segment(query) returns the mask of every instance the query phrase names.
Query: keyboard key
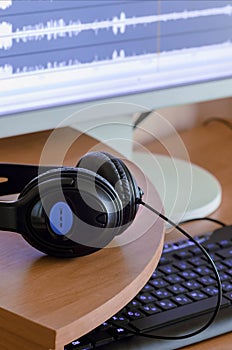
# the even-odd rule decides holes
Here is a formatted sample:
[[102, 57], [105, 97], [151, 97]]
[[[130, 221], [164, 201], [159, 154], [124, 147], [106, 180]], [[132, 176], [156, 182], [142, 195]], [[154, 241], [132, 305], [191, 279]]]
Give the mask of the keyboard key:
[[161, 257], [159, 261], [159, 265], [157, 266], [160, 266], [168, 264], [172, 262], [172, 261], [171, 257], [168, 257], [164, 255], [162, 256]]
[[212, 269], [211, 269], [207, 266], [202, 265], [204, 266], [199, 266], [194, 269], [194, 271], [198, 273], [199, 275], [203, 276], [208, 275], [212, 273]]
[[103, 331], [107, 331], [112, 327], [109, 322], [106, 322], [102, 323], [99, 327], [98, 325], [97, 330]]
[[172, 275], [166, 276], [165, 278], [169, 283], [174, 284], [183, 282], [184, 280], [182, 277], [176, 274], [174, 274]]
[[224, 271], [220, 271], [219, 274], [221, 281], [224, 281], [232, 279], [230, 278], [232, 277], [225, 272]]
[[172, 309], [176, 307], [176, 304], [172, 302], [172, 301], [168, 299], [166, 299], [156, 302], [156, 305], [162, 309], [164, 310], [168, 310]]
[[183, 305], [187, 304], [192, 303], [192, 300], [187, 297], [188, 296], [182, 295], [178, 295], [173, 297], [172, 296], [172, 300], [179, 305]]
[[226, 259], [227, 258], [232, 258], [232, 247], [230, 247], [219, 251], [218, 253], [217, 251], [217, 255], [219, 255], [221, 257]]
[[177, 252], [174, 254], [174, 258], [175, 257], [181, 260], [183, 259], [184, 260], [188, 258], [192, 257], [191, 251], [190, 253], [188, 250], [184, 250], [182, 251]]
[[169, 298], [172, 296], [172, 292], [171, 294], [167, 289], [160, 289], [153, 291], [152, 295], [153, 294], [156, 297], [160, 299]]
[[109, 332], [113, 338], [116, 338], [114, 339], [118, 340], [122, 339], [129, 335], [131, 335], [128, 330], [123, 329], [125, 328], [120, 327], [116, 328], [116, 327], [114, 328], [112, 327]]
[[[210, 252], [210, 256], [211, 258], [214, 262], [215, 263], [221, 260], [221, 256], [220, 258], [217, 254], [217, 252]], [[207, 258], [206, 257], [202, 257], [203, 261], [204, 259], [206, 263], [209, 263]]]
[[193, 245], [193, 242], [192, 242], [188, 240], [180, 240], [182, 241], [175, 242], [173, 245], [173, 249], [180, 248], [180, 247], [183, 248], [188, 247]]
[[232, 245], [232, 241], [225, 239], [226, 240], [221, 240], [219, 243], [220, 247], [222, 248], [231, 247]]
[[[94, 345], [94, 347], [97, 347], [105, 345], [113, 341], [114, 340], [113, 335], [107, 332], [99, 331], [97, 332], [91, 332], [89, 336], [91, 340]], [[83, 348], [83, 350], [85, 349], [86, 350], [86, 348]]]
[[[130, 323], [136, 329], [141, 332], [145, 332], [150, 330], [154, 330], [163, 326], [166, 325], [166, 326], [174, 322], [177, 322], [181, 320], [189, 319], [193, 317], [203, 313], [207, 311], [212, 311], [215, 306], [217, 301], [217, 297], [209, 297], [209, 298], [192, 303], [172, 309], [172, 310], [165, 311], [161, 313], [149, 316], [142, 320], [137, 320]], [[224, 297], [222, 300], [222, 306], [228, 305], [228, 301]], [[232, 297], [232, 292], [231, 295], [228, 295], [228, 298]]]
[[144, 317], [144, 313], [143, 313], [138, 310], [134, 311], [132, 310], [128, 310], [130, 311], [127, 311], [126, 310], [125, 315], [129, 320], [133, 320], [138, 319]]
[[195, 290], [200, 288], [203, 286], [200, 283], [194, 280], [191, 280], [184, 282], [182, 285], [188, 289], [191, 290]]
[[178, 274], [186, 280], [195, 279], [200, 276], [195, 272], [191, 270], [186, 270], [181, 272]]
[[212, 252], [218, 250], [220, 246], [216, 243], [213, 243], [209, 242], [211, 243], [206, 243], [205, 242], [204, 247], [208, 252]]
[[143, 303], [150, 303], [154, 301], [155, 299], [155, 297], [149, 293], [142, 293], [144, 294], [140, 294], [137, 296], [137, 300], [138, 300]]
[[120, 327], [122, 327], [128, 324], [129, 322], [128, 318], [127, 318], [121, 313], [117, 315], [115, 315], [111, 318], [109, 319], [109, 323], [113, 322], [115, 324]]
[[[176, 285], [172, 285], [166, 288], [169, 290], [169, 291], [175, 294], [182, 294], [186, 292], [188, 290], [185, 287], [179, 284], [174, 284]], [[199, 287], [199, 284], [198, 285]]]
[[163, 275], [163, 273], [159, 272], [161, 271], [155, 270], [152, 275], [151, 278], [152, 279], [157, 279], [158, 277], [162, 277]]
[[228, 292], [225, 294], [226, 299], [227, 297], [232, 303], [232, 291]]
[[168, 286], [169, 285], [168, 282], [163, 279], [159, 278], [153, 280], [152, 279], [149, 283], [153, 286], [157, 288], [164, 288]]
[[159, 268], [159, 269], [162, 273], [167, 274], [173, 274], [179, 271], [173, 266], [171, 265], [166, 265]]
[[199, 282], [205, 286], [211, 285], [215, 284], [215, 278], [211, 278], [210, 276], [203, 276], [199, 278], [198, 277], [198, 282]]
[[90, 350], [94, 348], [93, 344], [89, 338], [85, 336], [81, 338], [76, 340], [69, 344], [70, 345], [65, 346], [64, 350]]
[[230, 281], [225, 281], [223, 282], [222, 283], [222, 288], [224, 292], [228, 292], [232, 291], [232, 281], [228, 282]]
[[208, 286], [202, 289], [203, 292], [210, 296], [213, 296], [218, 294], [218, 288], [215, 286], [211, 286], [213, 285], [209, 286]]
[[227, 267], [232, 268], [232, 259], [227, 259], [223, 262]]
[[128, 306], [126, 307], [131, 308], [137, 308], [142, 305], [142, 303], [135, 299], [134, 299], [126, 305]]
[[173, 250], [173, 244], [171, 243], [165, 243], [163, 247], [164, 252], [169, 252], [167, 251]]
[[198, 290], [194, 290], [196, 291], [192, 291], [188, 293], [187, 292], [187, 296], [191, 297], [194, 301], [197, 301], [207, 298], [207, 295], [204, 293]]
[[154, 304], [147, 304], [141, 307], [140, 308], [142, 312], [146, 312], [144, 313], [149, 315], [161, 312], [161, 309], [159, 308]]
[[202, 251], [199, 247], [194, 246], [188, 250], [195, 256], [198, 255], [203, 255]]
[[141, 292], [144, 293], [152, 291], [154, 289], [151, 285], [147, 283], [142, 289]]
[[223, 263], [222, 263], [218, 261], [216, 262], [215, 263], [216, 267], [218, 271], [222, 271], [227, 268], [226, 267]]
[[196, 267], [198, 266], [205, 265], [205, 261], [200, 257], [194, 257], [190, 259], [188, 259], [188, 262], [192, 264], [192, 265]]
[[192, 268], [192, 267], [188, 262], [184, 261], [179, 261], [177, 262], [176, 263], [175, 261], [174, 266], [180, 270], [186, 270]]

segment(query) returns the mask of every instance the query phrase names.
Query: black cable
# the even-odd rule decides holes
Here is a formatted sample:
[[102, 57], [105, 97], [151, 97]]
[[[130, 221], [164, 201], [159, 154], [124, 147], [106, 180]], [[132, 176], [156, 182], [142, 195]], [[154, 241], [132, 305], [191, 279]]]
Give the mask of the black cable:
[[138, 125], [144, 121], [152, 112], [153, 111], [148, 111], [150, 112], [145, 112], [140, 114], [136, 121], [134, 122], [133, 129], [136, 129]]
[[212, 117], [203, 122], [203, 125], [207, 125], [212, 122], [219, 122], [225, 125], [230, 129], [232, 129], [232, 122], [231, 122], [228, 120], [217, 117]]
[[205, 220], [213, 222], [218, 224], [224, 227], [227, 226], [225, 223], [219, 220], [208, 217], [203, 217], [205, 218], [194, 218], [186, 220], [180, 222], [179, 225], [186, 224], [184, 223], [189, 223], [195, 221], [200, 221]]
[[[213, 322], [217, 315], [220, 308], [222, 297], [222, 287], [219, 274], [215, 264], [213, 260], [204, 247], [196, 240], [190, 235], [182, 228], [164, 215], [152, 207], [141, 200], [137, 203], [142, 205], [160, 217], [178, 230], [196, 245], [202, 252], [204, 254], [211, 265], [216, 278], [218, 293], [217, 304], [216, 302], [215, 308], [208, 322], [197, 330], [180, 336], [168, 336], [156, 335], [145, 333], [141, 333], [137, 331], [134, 331], [128, 328], [123, 325], [123, 328], [129, 332], [134, 335], [140, 336], [153, 339], [174, 340], [181, 340], [189, 338], [199, 334], [209, 327]], [[214, 219], [211, 220], [214, 221]]]

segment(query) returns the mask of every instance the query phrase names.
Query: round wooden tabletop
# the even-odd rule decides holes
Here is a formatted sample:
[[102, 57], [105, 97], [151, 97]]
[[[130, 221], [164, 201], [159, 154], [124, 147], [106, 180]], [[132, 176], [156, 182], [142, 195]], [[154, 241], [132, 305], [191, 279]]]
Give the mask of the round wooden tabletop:
[[[105, 248], [91, 255], [72, 259], [59, 259], [46, 256], [33, 248], [18, 234], [7, 232], [1, 232], [0, 239], [0, 278], [1, 282], [0, 297], [1, 337], [0, 344], [3, 349], [9, 349], [17, 345], [17, 349], [63, 349], [64, 345], [87, 333], [117, 312], [134, 297], [147, 281], [158, 263], [162, 250], [164, 225], [161, 219], [157, 217], [146, 208], [140, 207], [133, 223], [125, 232], [116, 238]], [[19, 162], [36, 164], [40, 158], [44, 143], [49, 135], [46, 131], [38, 134], [0, 140], [0, 162]], [[144, 201], [153, 206], [158, 210], [162, 210], [162, 205], [155, 189], [134, 164], [126, 162], [135, 177], [138, 184], [144, 191]], [[95, 147], [96, 141], [86, 136], [81, 136], [82, 145], [74, 146], [75, 150], [70, 149], [64, 163], [72, 166], [82, 154]], [[66, 130], [60, 131], [64, 133], [75, 132]], [[54, 154], [58, 149], [54, 146]], [[105, 150], [104, 144], [100, 149]]]

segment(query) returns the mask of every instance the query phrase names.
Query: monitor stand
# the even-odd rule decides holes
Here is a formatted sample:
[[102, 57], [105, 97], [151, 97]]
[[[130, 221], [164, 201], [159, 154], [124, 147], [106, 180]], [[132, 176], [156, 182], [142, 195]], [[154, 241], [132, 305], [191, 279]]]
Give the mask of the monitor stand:
[[134, 152], [131, 159], [141, 168], [156, 188], [164, 205], [165, 215], [176, 223], [180, 223], [182, 221], [202, 217], [209, 215], [217, 209], [221, 202], [221, 186], [217, 179], [210, 173], [204, 169], [187, 161], [156, 154], [145, 154], [141, 152]]
[[[96, 121], [75, 125], [79, 130], [84, 132], [114, 149], [126, 158], [131, 160], [140, 167], [150, 180], [157, 190], [164, 204], [165, 214], [176, 223], [186, 220], [209, 215], [218, 208], [221, 202], [221, 186], [215, 177], [206, 170], [187, 161], [148, 152], [135, 152], [133, 146], [133, 124], [131, 120], [131, 115], [121, 115], [116, 120], [108, 118]], [[101, 142], [98, 146], [101, 147]]]

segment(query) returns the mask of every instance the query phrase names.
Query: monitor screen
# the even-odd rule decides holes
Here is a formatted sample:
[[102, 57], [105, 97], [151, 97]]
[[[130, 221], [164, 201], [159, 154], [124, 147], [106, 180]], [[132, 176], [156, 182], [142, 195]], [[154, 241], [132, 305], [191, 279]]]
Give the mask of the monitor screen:
[[[229, 96], [232, 85], [232, 20], [232, 0], [189, 1], [161, 0], [110, 0], [83, 0], [79, 1], [59, 0], [38, 0], [34, 1], [0, 0], [0, 123], [1, 137], [21, 133], [46, 129], [54, 127], [75, 108], [103, 101], [121, 101], [130, 104], [130, 108], [126, 109], [127, 114], [137, 112], [136, 103], [151, 109]], [[109, 108], [105, 113], [106, 118], [113, 114], [117, 117], [117, 112]], [[15, 127], [15, 120], [19, 121]]]

